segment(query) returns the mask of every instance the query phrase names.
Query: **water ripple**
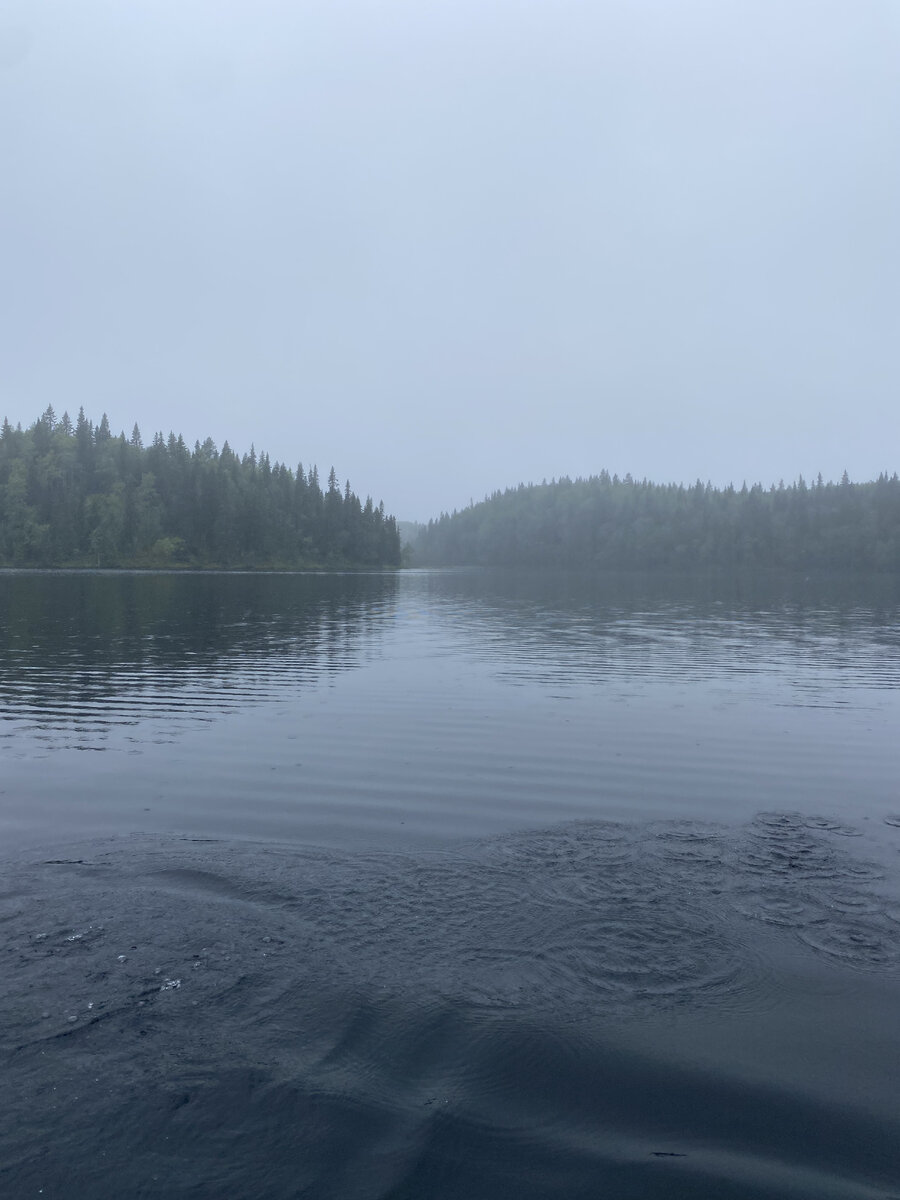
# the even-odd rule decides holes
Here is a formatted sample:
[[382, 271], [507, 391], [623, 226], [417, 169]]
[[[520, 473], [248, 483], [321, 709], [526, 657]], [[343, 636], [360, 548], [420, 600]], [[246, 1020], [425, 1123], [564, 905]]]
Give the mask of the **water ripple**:
[[[48, 851], [5, 864], [0, 910], [5, 962], [0, 984], [0, 1042], [15, 1110], [0, 1132], [7, 1181], [44, 1186], [55, 1159], [35, 1152], [34, 1128], [66, 1130], [65, 1145], [102, 1147], [105, 1177], [79, 1181], [79, 1195], [102, 1196], [124, 1127], [107, 1111], [133, 1112], [121, 1097], [143, 1098], [126, 1136], [135, 1163], [160, 1162], [160, 1145], [214, 1180], [219, 1160], [234, 1172], [234, 1151], [223, 1144], [209, 1161], [196, 1151], [222, 1130], [263, 1140], [264, 1174], [240, 1188], [247, 1197], [295, 1196], [300, 1179], [310, 1195], [337, 1196], [593, 1195], [601, 1178], [613, 1194], [660, 1197], [717, 1194], [813, 1196], [883, 1194], [833, 1182], [842, 1171], [877, 1180], [889, 1171], [894, 1118], [850, 1117], [843, 1097], [831, 1107], [805, 1101], [796, 1088], [755, 1092], [746, 1078], [657, 1065], [596, 1042], [599, 1030], [642, 1030], [652, 1015], [696, 1014], [701, 1030], [729, 1015], [741, 1030], [752, 1017], [768, 1030], [785, 1000], [779, 966], [785, 949], [833, 972], [898, 974], [898, 900], [844, 832], [788, 814], [766, 813], [748, 825], [575, 823], [495, 838], [443, 853], [348, 853], [280, 845], [137, 837]], [[576, 1188], [558, 1171], [580, 1154]], [[268, 1159], [292, 1168], [276, 1188]], [[168, 1177], [151, 1195], [182, 1195]], [[455, 1184], [442, 1191], [443, 1165], [453, 1164]], [[100, 1087], [84, 1088], [86, 1055]], [[501, 1161], [509, 1187], [489, 1176]], [[635, 1172], [622, 1193], [622, 1163]], [[75, 1132], [81, 1113], [95, 1132]]]

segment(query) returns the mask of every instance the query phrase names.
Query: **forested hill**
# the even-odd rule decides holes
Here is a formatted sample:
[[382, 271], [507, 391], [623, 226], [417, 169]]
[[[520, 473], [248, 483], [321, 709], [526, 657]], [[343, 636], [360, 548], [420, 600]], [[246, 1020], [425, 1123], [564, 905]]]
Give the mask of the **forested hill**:
[[96, 427], [81, 411], [74, 427], [66, 413], [58, 421], [51, 406], [27, 431], [4, 422], [0, 434], [0, 565], [298, 567], [313, 566], [399, 566], [400, 540], [395, 519], [369, 499], [362, 504], [348, 484], [342, 490], [333, 469], [323, 489], [316, 468], [293, 470], [252, 450], [240, 457], [225, 443], [220, 452], [210, 438], [190, 451], [181, 436], [157, 434], [146, 448], [137, 425], [129, 438], [112, 435], [105, 414]]
[[790, 486], [715, 489], [709, 485], [662, 485], [614, 477], [605, 472], [597, 476], [513, 488], [429, 523], [413, 544], [416, 565], [497, 565], [548, 568], [635, 568], [776, 567], [900, 571], [900, 480], [896, 474], [863, 484], [851, 483], [845, 474], [841, 482], [807, 484], [801, 479]]

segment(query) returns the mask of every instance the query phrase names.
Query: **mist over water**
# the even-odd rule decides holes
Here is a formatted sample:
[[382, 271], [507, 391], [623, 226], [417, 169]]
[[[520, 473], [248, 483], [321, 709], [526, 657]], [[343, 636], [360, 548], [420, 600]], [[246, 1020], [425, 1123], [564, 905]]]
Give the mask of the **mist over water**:
[[6, 1195], [156, 1196], [495, 1197], [894, 1196], [900, 1179], [896, 1013], [900, 990], [897, 598], [892, 581], [596, 579], [415, 572], [395, 576], [0, 575], [0, 829], [7, 851], [0, 888], [2, 1051], [7, 1077], [0, 1128], [0, 1182]]

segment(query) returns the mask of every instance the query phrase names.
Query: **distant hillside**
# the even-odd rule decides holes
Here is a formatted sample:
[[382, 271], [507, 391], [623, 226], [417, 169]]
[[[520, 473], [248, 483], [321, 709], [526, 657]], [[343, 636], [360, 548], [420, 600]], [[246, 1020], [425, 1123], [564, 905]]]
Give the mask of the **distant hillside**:
[[802, 478], [790, 486], [715, 489], [709, 485], [659, 485], [626, 477], [621, 480], [604, 472], [597, 476], [510, 488], [453, 514], [444, 514], [421, 531], [413, 546], [416, 565], [496, 565], [548, 568], [610, 568], [787, 567], [889, 571], [900, 571], [900, 478], [883, 475], [875, 482], [854, 484], [845, 475], [838, 485], [819, 480], [809, 487]]
[[181, 436], [156, 434], [147, 448], [136, 425], [130, 437], [112, 435], [105, 414], [96, 428], [81, 409], [74, 427], [66, 413], [58, 421], [51, 406], [29, 429], [12, 428], [6, 419], [0, 431], [0, 565], [285, 567], [332, 566], [392, 567], [400, 564], [400, 539], [395, 519], [369, 498], [362, 504], [347, 483], [342, 489], [332, 468], [323, 490], [316, 468], [293, 470], [253, 450], [239, 458], [225, 442], [220, 452], [210, 438], [190, 451]]

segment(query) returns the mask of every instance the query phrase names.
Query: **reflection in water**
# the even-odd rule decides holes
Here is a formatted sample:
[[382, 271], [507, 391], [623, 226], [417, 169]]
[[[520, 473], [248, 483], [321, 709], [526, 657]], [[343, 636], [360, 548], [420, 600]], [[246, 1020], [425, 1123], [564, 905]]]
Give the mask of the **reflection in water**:
[[[539, 690], [653, 681], [688, 684], [718, 682], [744, 691], [759, 682], [770, 693], [776, 680], [789, 689], [776, 703], [841, 706], [853, 688], [900, 688], [900, 621], [891, 583], [883, 578], [853, 592], [805, 580], [705, 581], [652, 577], [536, 576], [465, 572], [352, 575], [57, 573], [0, 572], [0, 705], [9, 733], [33, 730], [96, 736], [112, 725], [138, 725], [145, 717], [206, 720], [364, 666], [383, 653], [385, 640], [422, 658], [476, 660], [498, 681]], [[54, 745], [72, 744], [70, 738], [52, 738]]]
[[499, 673], [512, 682], [537, 681], [546, 684], [598, 683], [628, 677], [692, 682], [718, 679], [747, 684], [756, 675], [783, 677], [798, 693], [796, 700], [830, 704], [840, 703], [840, 691], [860, 684], [875, 688], [900, 688], [900, 596], [896, 579], [882, 577], [847, 581], [776, 575], [768, 577], [604, 576], [453, 572], [421, 572], [416, 586], [422, 607], [434, 609], [444, 625], [491, 657]]
[[[396, 575], [148, 574], [98, 573], [7, 573], [0, 575], [0, 702], [3, 718], [16, 727], [7, 734], [39, 730], [73, 735], [76, 743], [118, 725], [137, 725], [145, 718], [205, 719], [269, 699], [286, 685], [296, 688], [358, 666], [377, 652], [378, 635], [396, 600], [398, 583]], [[69, 745], [72, 738], [56, 736], [54, 745]]]
[[641, 815], [744, 818], [766, 809], [887, 816], [895, 812], [900, 761], [894, 735], [900, 712], [900, 620], [891, 581], [847, 589], [800, 579], [758, 581], [526, 576], [469, 572], [333, 575], [28, 574], [0, 572], [0, 751], [6, 760], [0, 786], [0, 831], [26, 839], [48, 826], [98, 832], [144, 828], [337, 842], [475, 836], [560, 820]]
[[[0, 832], [33, 848], [4, 863], [0, 888], [0, 1043], [6, 1080], [0, 1112], [0, 1194], [7, 1195], [122, 1195], [478, 1200], [613, 1196], [620, 1200], [890, 1198], [900, 1173], [895, 1074], [900, 912], [896, 729], [900, 715], [900, 622], [891, 583], [843, 592], [803, 580], [691, 581], [411, 572], [398, 576], [0, 575]], [[47, 848], [48, 828], [75, 844]]]

